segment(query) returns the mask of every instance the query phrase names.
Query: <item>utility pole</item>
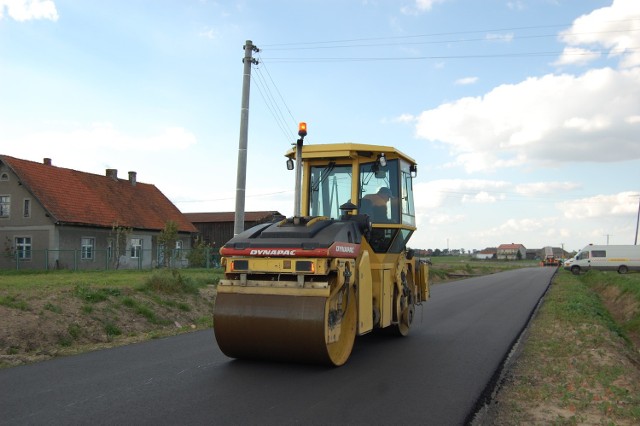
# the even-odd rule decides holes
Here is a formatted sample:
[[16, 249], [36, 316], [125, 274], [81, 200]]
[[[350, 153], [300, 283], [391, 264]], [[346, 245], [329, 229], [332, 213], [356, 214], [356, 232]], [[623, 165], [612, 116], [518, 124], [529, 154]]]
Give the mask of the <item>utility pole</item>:
[[246, 174], [248, 135], [249, 101], [250, 90], [251, 64], [258, 64], [258, 61], [252, 57], [253, 52], [259, 52], [259, 49], [253, 45], [251, 40], [247, 40], [244, 46], [245, 55], [243, 59], [244, 66], [241, 111], [240, 129], [238, 158], [236, 196], [234, 225], [234, 236], [244, 231], [245, 203], [246, 181]]
[[640, 223], [640, 199], [639, 197], [639, 202], [638, 209], [636, 225], [636, 231], [634, 245], [637, 245], [638, 237], [638, 226]]

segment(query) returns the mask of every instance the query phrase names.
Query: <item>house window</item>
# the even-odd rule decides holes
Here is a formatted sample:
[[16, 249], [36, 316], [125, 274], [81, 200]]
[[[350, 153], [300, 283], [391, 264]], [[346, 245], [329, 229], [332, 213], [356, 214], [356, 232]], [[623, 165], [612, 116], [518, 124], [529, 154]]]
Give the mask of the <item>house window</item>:
[[16, 254], [17, 252], [18, 259], [27, 260], [31, 259], [32, 245], [31, 241], [31, 237], [16, 237], [15, 240]]
[[24, 199], [23, 208], [23, 217], [28, 218], [30, 217], [31, 213], [31, 206], [30, 199]]
[[81, 239], [81, 260], [90, 260], [94, 258], [95, 239], [86, 237]]
[[130, 257], [133, 258], [139, 258], [141, 257], [142, 247], [142, 239], [140, 238], [132, 238], [131, 241]]
[[10, 196], [6, 195], [1, 195], [0, 198], [0, 217], [9, 217], [10, 213]]
[[0, 181], [8, 181], [9, 179], [9, 174], [4, 172], [0, 174]]
[[176, 240], [176, 249], [178, 250], [182, 250], [183, 246], [183, 241], [181, 240]]

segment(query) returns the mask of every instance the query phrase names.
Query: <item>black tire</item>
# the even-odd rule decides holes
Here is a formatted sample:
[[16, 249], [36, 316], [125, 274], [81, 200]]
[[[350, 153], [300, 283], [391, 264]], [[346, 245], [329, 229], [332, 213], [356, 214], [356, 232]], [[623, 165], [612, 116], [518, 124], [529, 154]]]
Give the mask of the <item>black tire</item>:
[[571, 272], [575, 275], [579, 275], [580, 273], [580, 267], [576, 265], [571, 267]]
[[621, 274], [626, 274], [628, 271], [628, 267], [624, 265], [621, 265], [618, 269], [618, 273]]

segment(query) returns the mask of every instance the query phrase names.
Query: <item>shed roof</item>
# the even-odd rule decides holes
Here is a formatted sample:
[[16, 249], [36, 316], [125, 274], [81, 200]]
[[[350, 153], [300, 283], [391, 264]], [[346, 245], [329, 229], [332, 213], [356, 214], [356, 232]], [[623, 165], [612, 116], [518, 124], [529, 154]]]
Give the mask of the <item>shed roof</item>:
[[[194, 213], [184, 213], [185, 217], [193, 223], [210, 223], [235, 222], [235, 212], [196, 212]], [[251, 212], [247, 211], [244, 216], [245, 221], [256, 222], [266, 219], [270, 219], [274, 216], [278, 216], [281, 214], [276, 211], [255, 211]]]

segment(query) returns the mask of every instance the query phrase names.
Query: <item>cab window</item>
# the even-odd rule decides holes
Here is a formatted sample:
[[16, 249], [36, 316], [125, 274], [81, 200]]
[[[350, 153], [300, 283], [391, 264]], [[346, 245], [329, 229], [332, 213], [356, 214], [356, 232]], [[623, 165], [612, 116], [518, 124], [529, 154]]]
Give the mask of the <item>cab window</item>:
[[341, 215], [340, 206], [351, 199], [352, 175], [352, 169], [351, 165], [336, 165], [334, 162], [322, 167], [312, 166], [310, 170], [310, 190], [309, 199], [310, 207], [309, 211], [311, 216], [324, 216], [335, 219], [339, 219]]
[[376, 162], [366, 163], [360, 165], [359, 186], [360, 190], [359, 213], [369, 215], [373, 223], [392, 223], [396, 224], [400, 223], [400, 200], [398, 192], [399, 185], [398, 180], [399, 176], [398, 171], [398, 160], [389, 160], [384, 168]]

